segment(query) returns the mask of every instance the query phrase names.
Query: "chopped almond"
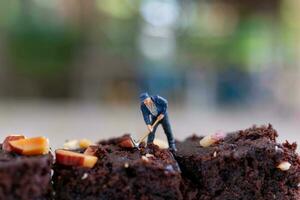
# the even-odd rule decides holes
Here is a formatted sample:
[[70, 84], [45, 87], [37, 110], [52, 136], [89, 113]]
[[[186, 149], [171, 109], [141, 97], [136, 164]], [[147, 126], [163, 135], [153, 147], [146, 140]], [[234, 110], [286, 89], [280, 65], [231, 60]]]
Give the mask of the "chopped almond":
[[217, 133], [210, 135], [208, 135], [204, 137], [199, 141], [200, 145], [200, 146], [204, 147], [208, 147], [214, 144], [223, 139], [224, 139], [225, 135], [223, 132], [217, 132]]
[[10, 152], [12, 151], [12, 148], [10, 144], [9, 145], [9, 141], [14, 141], [22, 139], [25, 139], [25, 136], [23, 135], [10, 135], [6, 137], [2, 145], [2, 149], [5, 151]]
[[121, 142], [119, 144], [120, 147], [127, 148], [133, 148], [134, 146], [131, 140], [129, 139], [131, 138], [127, 138], [125, 139]]
[[149, 158], [143, 155], [141, 158], [143, 161], [148, 162], [149, 162]]
[[291, 165], [289, 162], [285, 161], [281, 162], [277, 167], [279, 169], [283, 171], [286, 171], [290, 169]]
[[94, 145], [92, 145], [88, 147], [84, 152], [85, 156], [86, 155], [96, 156], [95, 155], [98, 149], [98, 147]]
[[200, 141], [200, 146], [204, 147], [208, 147], [215, 143], [215, 140], [212, 139], [211, 135], [210, 135], [203, 137]]
[[64, 150], [57, 150], [55, 151], [56, 155], [56, 162], [63, 165], [72, 166], [78, 166], [90, 168], [94, 167], [98, 159], [97, 157], [75, 152]]
[[93, 144], [90, 140], [86, 139], [81, 139], [80, 141], [79, 139], [79, 144], [80, 148], [87, 148], [91, 145]]
[[33, 138], [21, 139], [13, 141], [9, 141], [10, 146], [11, 144], [12, 151], [23, 155], [40, 155], [47, 154], [49, 151], [49, 142], [47, 138], [43, 137], [35, 137]]
[[79, 146], [79, 141], [77, 140], [69, 140], [65, 142], [63, 146], [64, 149], [73, 150], [77, 149], [81, 146]]

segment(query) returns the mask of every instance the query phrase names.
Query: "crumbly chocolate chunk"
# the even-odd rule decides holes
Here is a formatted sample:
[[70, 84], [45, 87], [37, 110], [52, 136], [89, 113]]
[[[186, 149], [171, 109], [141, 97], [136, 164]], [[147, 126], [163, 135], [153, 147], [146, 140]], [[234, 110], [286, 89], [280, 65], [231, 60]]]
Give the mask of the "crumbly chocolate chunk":
[[0, 200], [46, 200], [51, 199], [51, 173], [52, 161], [53, 159], [51, 154], [36, 156], [28, 156], [20, 155], [13, 153], [9, 153], [2, 150], [2, 146], [0, 143]]
[[[70, 166], [64, 166], [57, 163], [54, 166], [54, 174], [53, 178], [56, 194], [56, 198], [60, 200], [73, 200], [77, 199], [94, 200], [98, 199], [109, 200], [119, 199], [136, 200], [144, 200], [183, 199], [180, 191], [181, 181], [181, 173], [177, 164], [172, 154], [167, 150], [160, 149], [155, 145], [142, 146], [139, 150], [135, 148], [124, 148], [119, 146], [120, 142], [129, 136], [121, 137], [99, 142], [97, 151], [94, 155], [98, 157], [98, 161], [92, 169]], [[84, 150], [80, 150], [82, 153]]]
[[[229, 133], [224, 139], [208, 147], [203, 147], [199, 145], [199, 141], [203, 138], [195, 135], [186, 139], [185, 141], [177, 143], [178, 151], [174, 154], [181, 168], [184, 179], [182, 190], [184, 194], [184, 199], [215, 200], [272, 200], [296, 200], [300, 199], [300, 192], [299, 188], [300, 178], [300, 160], [298, 154], [295, 152], [296, 148], [296, 143], [291, 144], [287, 142], [280, 144], [276, 142], [277, 132], [270, 126], [254, 127], [233, 133]], [[277, 167], [283, 162], [282, 168]]]

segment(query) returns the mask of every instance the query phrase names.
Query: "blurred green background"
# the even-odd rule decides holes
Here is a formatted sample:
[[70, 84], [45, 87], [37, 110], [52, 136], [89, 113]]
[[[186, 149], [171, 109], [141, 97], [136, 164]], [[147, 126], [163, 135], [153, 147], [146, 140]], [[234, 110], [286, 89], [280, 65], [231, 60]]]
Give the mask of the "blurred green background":
[[194, 131], [202, 133], [221, 129], [232, 130], [258, 124], [273, 123], [275, 127], [284, 132], [284, 137], [300, 141], [296, 129], [300, 128], [300, 50], [300, 2], [296, 0], [158, 0], [92, 0], [88, 1], [70, 0], [13, 0], [0, 2], [0, 125], [2, 126], [1, 137], [8, 132], [27, 132], [34, 134], [46, 134], [50, 137], [60, 135], [61, 139], [72, 137], [80, 137], [82, 133], [90, 132], [90, 137], [94, 139], [119, 134], [125, 131], [142, 132], [145, 128], [139, 112], [138, 93], [145, 91], [166, 97], [170, 103], [175, 131], [180, 139]]

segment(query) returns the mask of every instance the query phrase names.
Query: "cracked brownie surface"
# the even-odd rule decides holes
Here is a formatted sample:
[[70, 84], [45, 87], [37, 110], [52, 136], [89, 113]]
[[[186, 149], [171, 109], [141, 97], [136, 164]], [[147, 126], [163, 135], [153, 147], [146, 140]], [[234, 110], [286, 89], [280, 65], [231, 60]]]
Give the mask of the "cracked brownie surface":
[[200, 146], [199, 141], [204, 138], [194, 135], [181, 142], [176, 143], [178, 150], [175, 154], [175, 157], [178, 162], [183, 174], [184, 182], [182, 190], [184, 195], [184, 199], [215, 200], [272, 200], [295, 200], [300, 199], [300, 192], [299, 188], [300, 178], [300, 160], [298, 155], [295, 151], [297, 146], [295, 143], [291, 144], [287, 142], [280, 144], [276, 142], [277, 132], [270, 126], [254, 127], [233, 133], [229, 133], [221, 140], [207, 147]]
[[54, 174], [53, 178], [56, 194], [56, 198], [60, 200], [76, 200], [82, 199], [89, 200], [108, 199], [149, 200], [178, 199], [183, 199], [180, 191], [181, 175], [178, 165], [173, 156], [168, 150], [161, 149], [154, 145], [142, 146], [139, 150], [135, 148], [124, 148], [117, 145], [129, 136], [125, 136], [104, 141], [100, 141], [98, 145], [93, 147], [96, 153], [95, 154], [98, 158], [96, 165], [90, 169], [80, 167], [68, 166], [64, 166], [56, 163], [54, 167]]

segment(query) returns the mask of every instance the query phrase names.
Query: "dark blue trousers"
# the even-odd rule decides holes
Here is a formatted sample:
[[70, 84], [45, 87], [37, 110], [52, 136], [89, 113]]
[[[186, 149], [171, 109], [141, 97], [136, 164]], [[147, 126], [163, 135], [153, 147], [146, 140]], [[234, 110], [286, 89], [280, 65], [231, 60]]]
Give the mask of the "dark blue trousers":
[[[147, 141], [147, 143], [153, 143], [153, 141], [155, 137], [155, 133], [159, 124], [161, 124], [166, 135], [168, 140], [169, 146], [171, 147], [175, 145], [175, 141], [171, 128], [168, 115], [167, 112], [164, 116], [164, 117], [159, 123], [158, 122], [154, 128], [153, 126], [153, 130], [149, 135]], [[152, 123], [153, 125], [157, 118], [152, 118]]]

